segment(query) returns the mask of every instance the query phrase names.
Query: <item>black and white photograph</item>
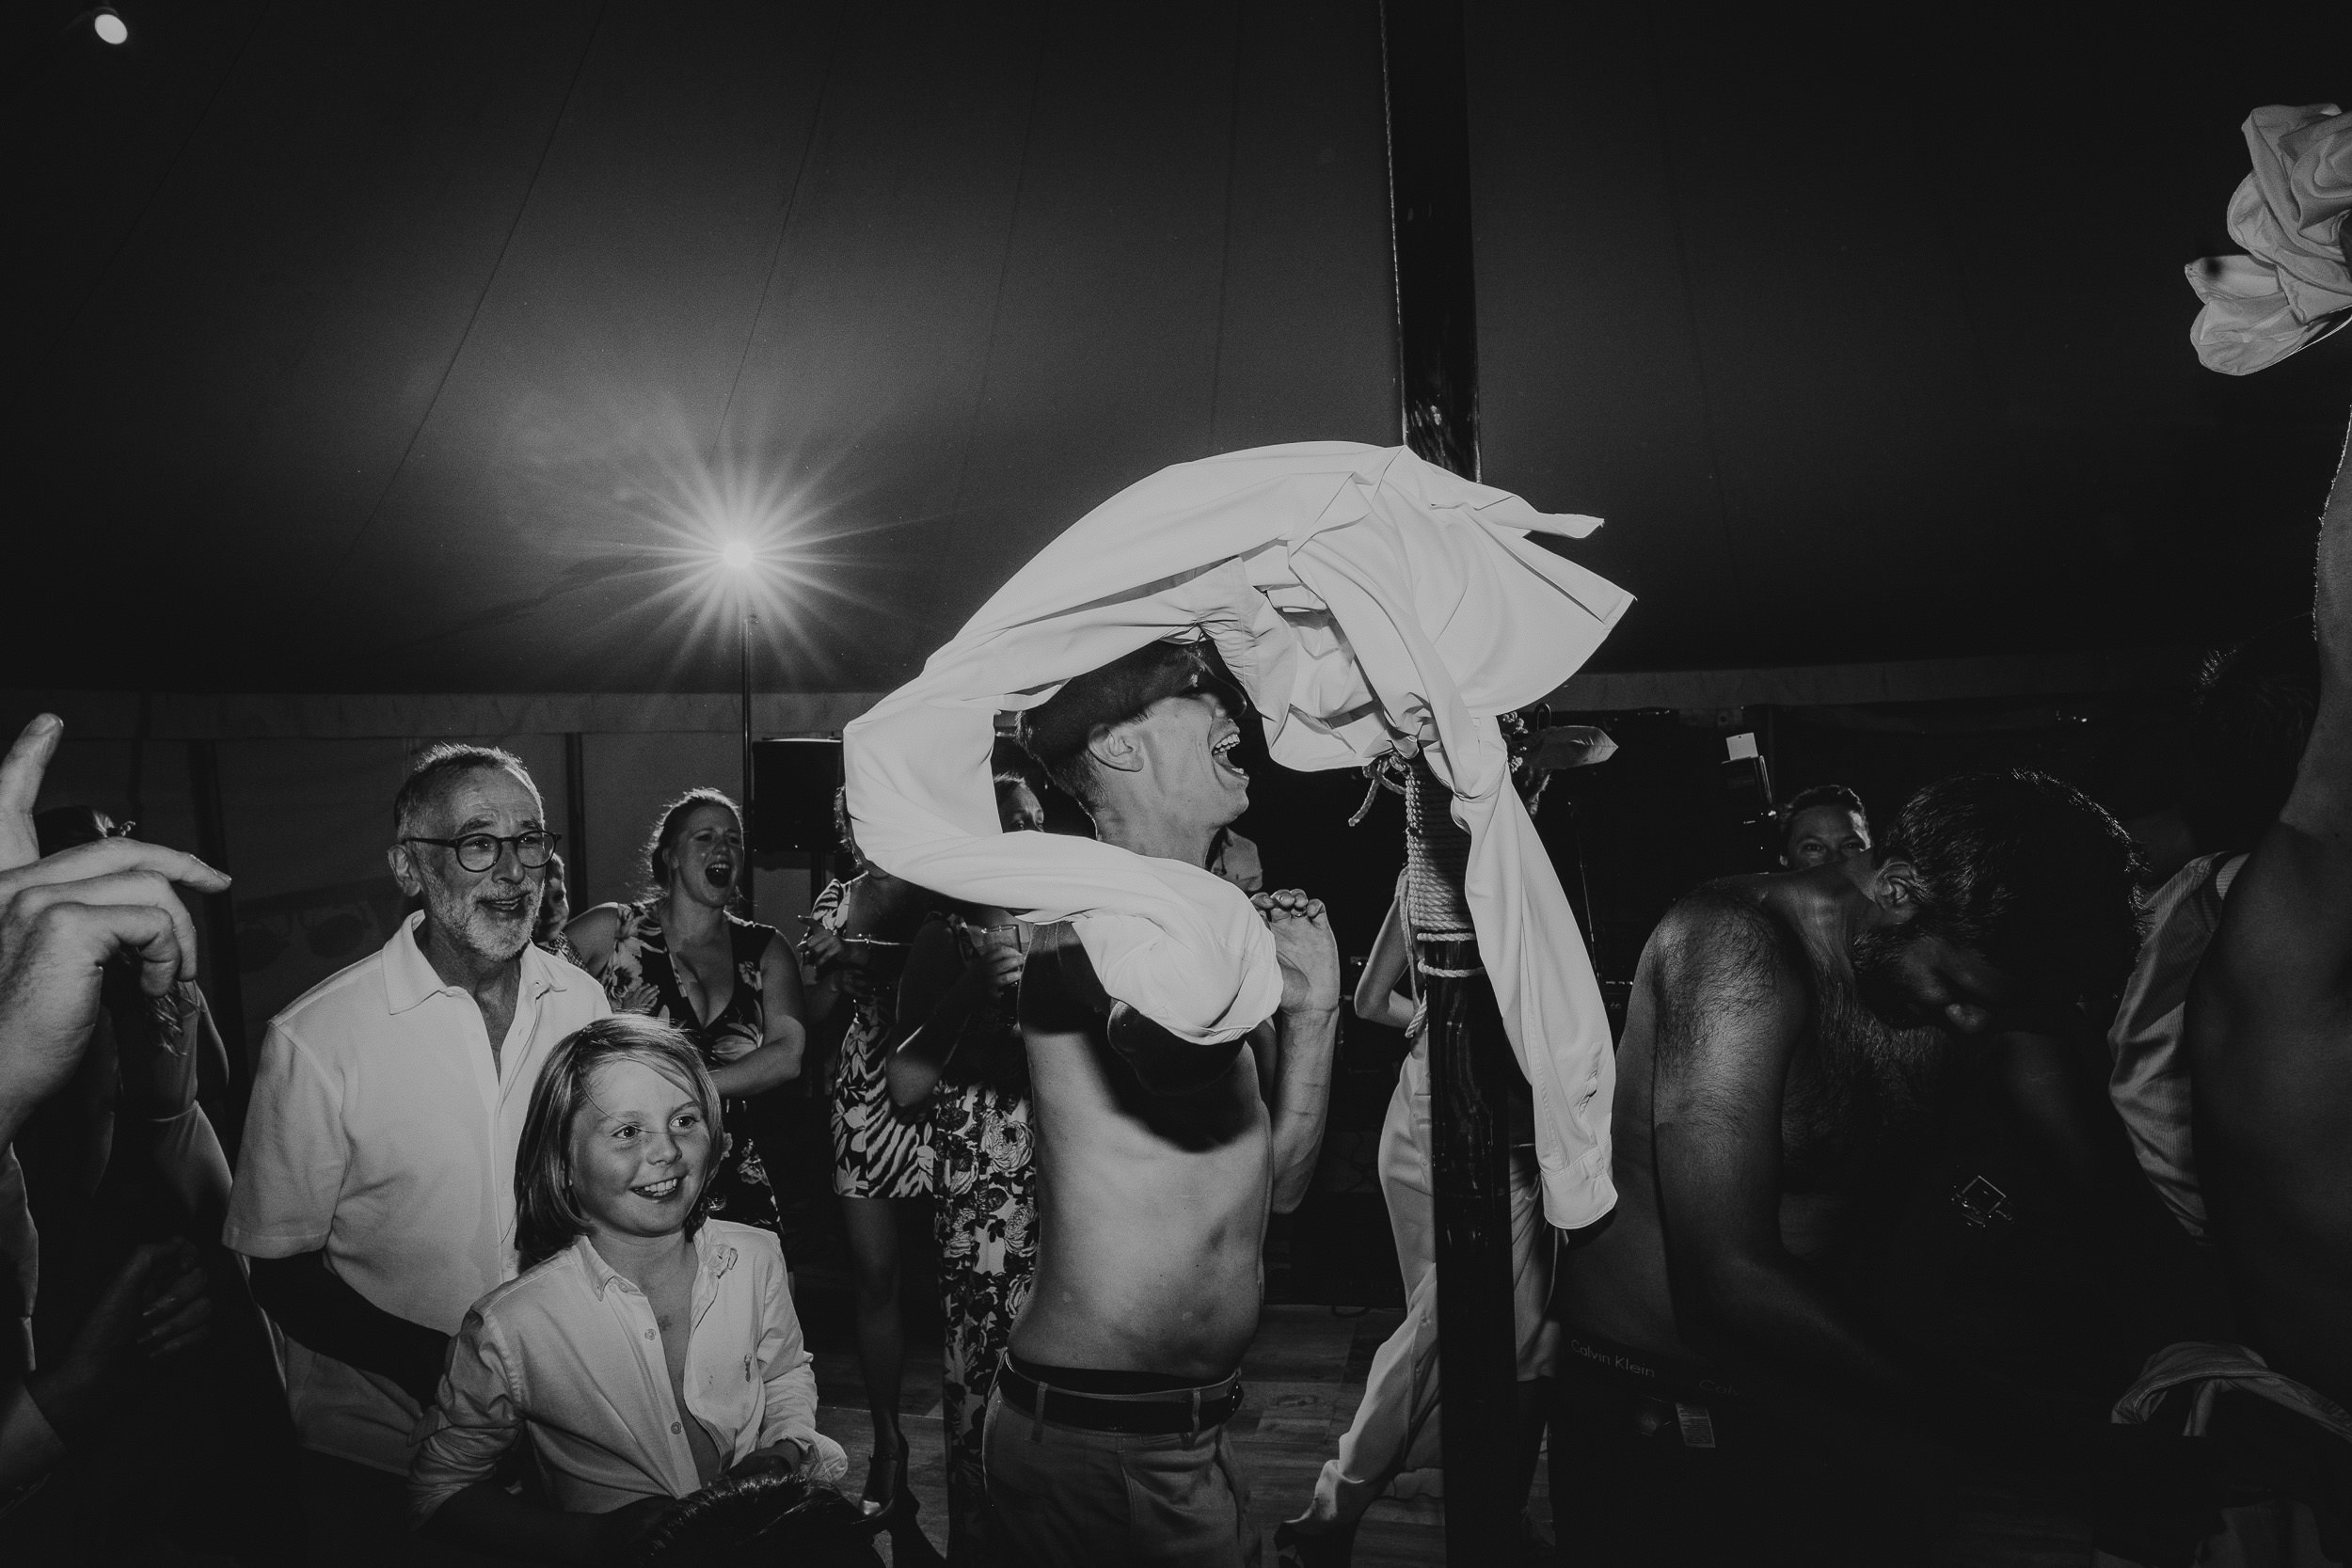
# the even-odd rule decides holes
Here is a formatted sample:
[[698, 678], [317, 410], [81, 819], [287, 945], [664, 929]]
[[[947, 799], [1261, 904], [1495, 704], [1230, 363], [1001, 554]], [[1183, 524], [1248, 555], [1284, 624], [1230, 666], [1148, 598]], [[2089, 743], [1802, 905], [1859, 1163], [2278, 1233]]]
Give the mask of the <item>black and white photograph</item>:
[[2352, 7], [1770, 7], [1701, 0], [17, 0], [0, 11], [8, 359], [0, 610], [0, 1564], [69, 1568], [2338, 1568], [2352, 1562]]

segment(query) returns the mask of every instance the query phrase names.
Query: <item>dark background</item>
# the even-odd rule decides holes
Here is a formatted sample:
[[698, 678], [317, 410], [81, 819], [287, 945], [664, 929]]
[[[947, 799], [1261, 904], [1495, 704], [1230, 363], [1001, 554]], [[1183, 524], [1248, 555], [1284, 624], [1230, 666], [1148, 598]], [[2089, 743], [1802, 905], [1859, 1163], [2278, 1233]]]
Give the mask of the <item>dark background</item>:
[[[900, 681], [1028, 552], [1105, 495], [1165, 464], [1273, 440], [1399, 438], [1376, 7], [1356, 0], [1137, 7], [857, 3], [131, 4], [126, 46], [99, 45], [64, 0], [7, 8], [9, 391], [1, 408], [19, 573], [63, 589], [19, 602], [5, 644], [18, 687], [344, 692], [725, 689], [732, 657], [708, 628], [710, 548], [741, 532], [768, 549], [763, 689], [874, 692]], [[1596, 668], [1649, 671], [2208, 643], [2295, 608], [2352, 372], [2339, 342], [2244, 381], [2196, 365], [2183, 263], [2220, 250], [2250, 108], [2343, 95], [2352, 8], [2311, 6], [2260, 43], [2211, 10], [2150, 5], [1812, 10], [1487, 2], [1468, 8], [1485, 477], [1546, 507], [1611, 519], [1577, 555], [1642, 596]], [[98, 615], [143, 638], [80, 638]]]

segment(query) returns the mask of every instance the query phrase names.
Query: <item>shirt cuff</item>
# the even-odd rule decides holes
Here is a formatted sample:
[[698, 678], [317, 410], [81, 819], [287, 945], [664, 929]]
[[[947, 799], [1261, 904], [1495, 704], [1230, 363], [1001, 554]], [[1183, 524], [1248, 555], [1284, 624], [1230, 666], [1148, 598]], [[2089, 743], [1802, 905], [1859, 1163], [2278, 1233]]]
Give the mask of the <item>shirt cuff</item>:
[[220, 1240], [225, 1247], [248, 1259], [273, 1260], [322, 1250], [330, 1237], [330, 1229], [322, 1228], [314, 1232], [268, 1231], [242, 1224], [232, 1216], [224, 1226]]

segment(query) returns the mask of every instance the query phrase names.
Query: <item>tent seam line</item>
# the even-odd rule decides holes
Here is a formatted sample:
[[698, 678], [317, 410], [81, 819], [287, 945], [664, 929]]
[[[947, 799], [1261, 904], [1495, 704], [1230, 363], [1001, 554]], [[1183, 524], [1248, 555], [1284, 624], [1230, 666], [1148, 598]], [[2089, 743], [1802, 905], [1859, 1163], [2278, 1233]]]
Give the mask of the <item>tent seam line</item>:
[[1230, 270], [1242, 102], [1247, 13], [1244, 0], [1235, 0], [1233, 19], [1233, 61], [1224, 204], [1208, 414], [1208, 455], [1217, 451], [1216, 424], [1221, 386], [1222, 354], [1226, 334]]
[[330, 587], [347, 567], [408, 466], [470, 338], [538, 184], [611, 8], [611, 0], [603, 0], [556, 112], [539, 155], [498, 253], [479, 293], [465, 325], [423, 412], [382, 491], [324, 581]]
[[957, 476], [945, 515], [960, 517], [969, 475], [969, 467], [978, 423], [985, 409], [989, 381], [998, 340], [1004, 294], [1009, 279], [1025, 186], [1047, 42], [1041, 30], [1033, 63], [1032, 79], [1013, 192], [1009, 206], [999, 263], [999, 273], [992, 301], [989, 325], [978, 377], [960, 450]]
[[135, 241], [152, 210], [244, 64], [253, 41], [274, 8], [277, 0], [266, 0], [204, 107], [105, 261], [90, 275], [90, 281], [81, 299], [60, 323], [47, 352], [53, 356], [61, 350], [75, 321], [79, 320], [103, 287], [106, 278]]
[[716, 425], [709, 451], [713, 462], [724, 441], [725, 430], [768, 302], [788, 232], [821, 130], [823, 114], [837, 62], [843, 20], [849, 8], [847, 0], [835, 9], [829, 32], [825, 63], [808, 129], [763, 277], [761, 291], [747, 330], [745, 341]]

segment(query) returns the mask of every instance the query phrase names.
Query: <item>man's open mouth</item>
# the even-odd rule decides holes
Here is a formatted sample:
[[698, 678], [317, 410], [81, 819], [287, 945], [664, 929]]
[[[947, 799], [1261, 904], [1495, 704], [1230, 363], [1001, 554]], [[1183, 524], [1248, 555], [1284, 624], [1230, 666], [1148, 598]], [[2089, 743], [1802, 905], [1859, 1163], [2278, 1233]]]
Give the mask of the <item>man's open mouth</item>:
[[632, 1187], [631, 1191], [641, 1196], [655, 1202], [665, 1201], [677, 1194], [682, 1186], [682, 1177], [674, 1177], [666, 1180]]
[[1239, 778], [1248, 779], [1248, 773], [1232, 759], [1239, 744], [1239, 736], [1237, 731], [1213, 743], [1210, 749], [1213, 759], [1218, 767]]
[[523, 917], [530, 908], [530, 900], [527, 893], [518, 893], [508, 897], [482, 899], [482, 903], [493, 915], [502, 919], [518, 919]]

